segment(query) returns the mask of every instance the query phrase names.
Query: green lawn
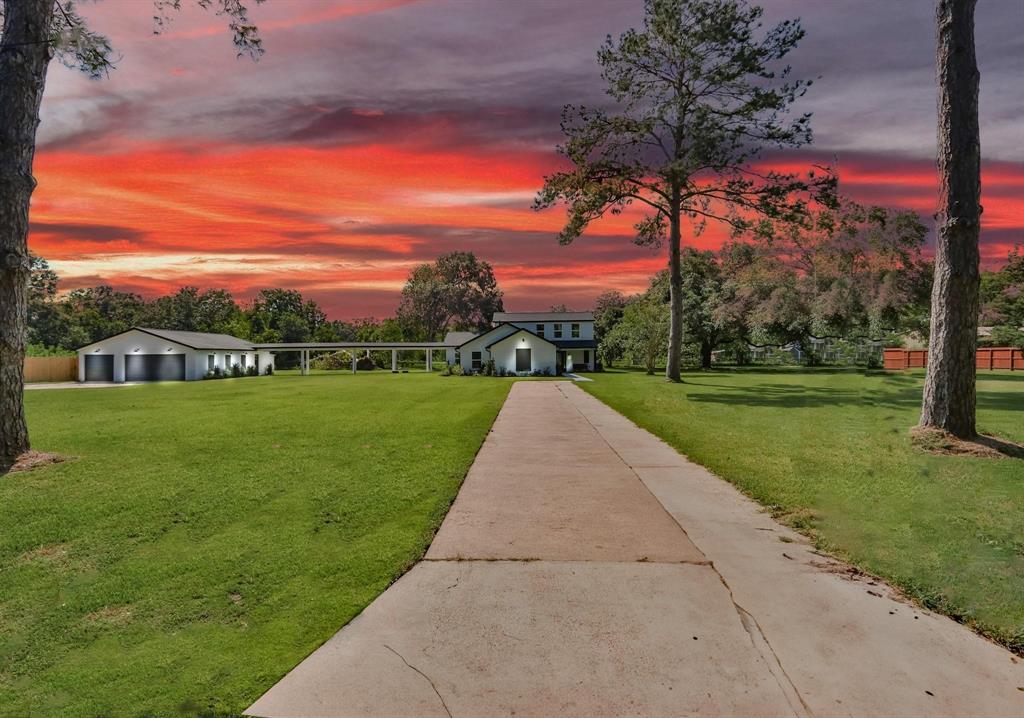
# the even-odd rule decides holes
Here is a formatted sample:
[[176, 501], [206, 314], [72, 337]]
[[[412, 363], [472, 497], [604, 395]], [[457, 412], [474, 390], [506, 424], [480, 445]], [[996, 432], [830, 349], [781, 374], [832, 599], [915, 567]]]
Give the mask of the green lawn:
[[[793, 524], [816, 531], [822, 544], [870, 571], [894, 581], [925, 604], [961, 618], [1020, 651], [1024, 650], [1024, 460], [934, 456], [911, 449], [907, 429], [918, 421], [922, 373], [883, 374], [844, 370], [763, 369], [688, 373], [680, 386], [636, 372], [608, 372], [579, 385], [761, 502], [778, 510]], [[979, 373], [979, 429], [1024, 443], [1024, 373]]]
[[15, 716], [221, 715], [240, 711], [372, 600], [424, 552], [505, 398], [511, 381], [449, 378], [424, 374], [339, 374], [332, 376], [284, 376], [104, 389], [26, 392], [34, 448], [76, 456], [70, 463], [0, 477], [0, 714]]

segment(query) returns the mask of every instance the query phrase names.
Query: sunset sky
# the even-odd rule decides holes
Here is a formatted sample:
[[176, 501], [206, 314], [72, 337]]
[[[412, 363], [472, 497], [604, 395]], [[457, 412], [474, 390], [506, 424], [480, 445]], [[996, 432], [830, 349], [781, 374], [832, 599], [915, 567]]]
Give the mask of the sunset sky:
[[[94, 82], [53, 62], [48, 79], [37, 157], [30, 246], [59, 272], [64, 289], [105, 283], [150, 297], [186, 285], [227, 288], [243, 301], [264, 287], [296, 288], [321, 303], [332, 319], [392, 315], [409, 268], [453, 249], [471, 250], [493, 264], [509, 310], [543, 309], [558, 302], [583, 310], [604, 289], [639, 290], [664, 263], [662, 253], [632, 245], [628, 220], [603, 221], [572, 246], [560, 247], [554, 237], [564, 217], [560, 209], [537, 214], [529, 206], [545, 174], [555, 169], [561, 105], [605, 103], [594, 53], [605, 37], [640, 23], [642, 3], [632, 0], [270, 0], [250, 13], [263, 34], [266, 54], [258, 63], [236, 58], [223, 18], [188, 7], [162, 36], [152, 36], [152, 4], [144, 0], [105, 0], [81, 6], [94, 29], [109, 35], [121, 59], [109, 78]], [[808, 35], [789, 59], [797, 76], [819, 78], [799, 107], [814, 114], [815, 143], [811, 148], [771, 158], [781, 167], [837, 161], [845, 192], [860, 201], [913, 208], [929, 221], [936, 205], [934, 39], [931, 0], [766, 0], [768, 20], [801, 16]], [[982, 80], [983, 262], [997, 265], [1024, 233], [1024, 4], [1009, 0], [978, 4], [977, 41]], [[711, 230], [690, 244], [715, 248], [724, 235]]]

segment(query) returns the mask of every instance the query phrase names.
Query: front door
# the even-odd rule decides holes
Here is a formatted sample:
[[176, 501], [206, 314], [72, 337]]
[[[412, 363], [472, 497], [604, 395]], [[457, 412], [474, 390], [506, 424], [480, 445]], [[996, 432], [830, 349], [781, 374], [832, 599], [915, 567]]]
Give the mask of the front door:
[[563, 374], [566, 362], [566, 351], [556, 351], [556, 368], [555, 366], [556, 375], [561, 375]]
[[531, 348], [516, 348], [516, 373], [531, 371], [532, 365]]

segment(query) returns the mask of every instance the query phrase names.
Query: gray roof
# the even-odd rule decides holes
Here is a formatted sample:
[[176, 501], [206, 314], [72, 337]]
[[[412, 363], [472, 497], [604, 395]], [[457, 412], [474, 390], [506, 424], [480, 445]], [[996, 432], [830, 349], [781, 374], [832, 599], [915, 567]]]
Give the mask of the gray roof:
[[495, 345], [518, 335], [518, 334], [525, 333], [530, 335], [548, 344], [555, 344], [552, 341], [545, 338], [526, 328], [515, 327], [516, 330], [486, 345], [485, 348], [489, 350]]
[[256, 349], [280, 351], [302, 350], [306, 349], [327, 351], [332, 350], [360, 349], [377, 350], [388, 350], [392, 349], [403, 350], [447, 349], [453, 347], [443, 342], [318, 342], [279, 343], [257, 343], [252, 346]]
[[507, 322], [511, 323], [520, 322], [578, 321], [593, 321], [594, 317], [592, 312], [496, 312], [492, 318], [495, 323]]
[[443, 343], [450, 346], [457, 347], [471, 340], [477, 336], [477, 333], [464, 331], [450, 331], [445, 336]]
[[200, 332], [133, 327], [133, 329], [157, 336], [193, 349], [241, 350], [246, 351], [252, 351], [254, 347], [253, 343], [230, 335]]
[[569, 340], [553, 339], [552, 342], [560, 349], [572, 349], [576, 348], [583, 349], [597, 349], [597, 341], [592, 339], [588, 340]]

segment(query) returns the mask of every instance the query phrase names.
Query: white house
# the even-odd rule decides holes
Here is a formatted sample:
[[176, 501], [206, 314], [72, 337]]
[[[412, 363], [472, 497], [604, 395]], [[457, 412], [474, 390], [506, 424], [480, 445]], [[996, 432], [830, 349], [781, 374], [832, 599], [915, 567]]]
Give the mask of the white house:
[[251, 343], [229, 335], [136, 327], [78, 349], [78, 381], [102, 381], [107, 382], [193, 380], [202, 379], [207, 372], [217, 368], [227, 373], [235, 363], [245, 370], [253, 366], [261, 374], [273, 365], [273, 355], [268, 351], [260, 351]]
[[490, 330], [466, 339], [448, 353], [449, 363], [459, 362], [465, 372], [479, 372], [489, 360], [493, 360], [497, 369], [517, 374], [540, 372], [555, 375], [568, 370], [591, 371], [595, 368], [597, 343], [594, 338], [594, 318], [591, 312], [499, 312], [494, 315], [493, 326]]

